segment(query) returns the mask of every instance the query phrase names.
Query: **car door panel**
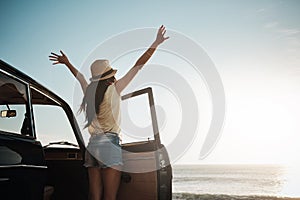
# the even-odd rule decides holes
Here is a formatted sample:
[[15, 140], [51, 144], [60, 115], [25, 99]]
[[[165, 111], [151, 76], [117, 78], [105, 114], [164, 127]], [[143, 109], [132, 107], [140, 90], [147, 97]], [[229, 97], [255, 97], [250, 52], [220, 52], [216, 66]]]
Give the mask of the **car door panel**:
[[54, 189], [52, 197], [53, 199], [58, 200], [64, 199], [81, 200], [88, 199], [88, 182], [87, 171], [83, 164], [83, 158], [82, 153], [80, 149], [72, 148], [54, 148], [45, 148], [45, 155], [46, 165], [48, 166], [47, 177], [47, 185], [51, 185]]
[[31, 139], [21, 137], [21, 135], [17, 135], [0, 132], [0, 181], [1, 198], [6, 199], [41, 199], [43, 195], [47, 167], [44, 161], [44, 153], [42, 147], [40, 143]]
[[[137, 152], [137, 150], [134, 152], [126, 151], [126, 145], [123, 149], [123, 164], [122, 170], [123, 172], [120, 187], [118, 194], [118, 199], [141, 199], [141, 198], [149, 200], [157, 199], [157, 187], [158, 183], [156, 167], [157, 163], [156, 155], [155, 151], [143, 151]], [[133, 150], [135, 146], [131, 144], [129, 149]], [[142, 147], [138, 144], [138, 149]]]

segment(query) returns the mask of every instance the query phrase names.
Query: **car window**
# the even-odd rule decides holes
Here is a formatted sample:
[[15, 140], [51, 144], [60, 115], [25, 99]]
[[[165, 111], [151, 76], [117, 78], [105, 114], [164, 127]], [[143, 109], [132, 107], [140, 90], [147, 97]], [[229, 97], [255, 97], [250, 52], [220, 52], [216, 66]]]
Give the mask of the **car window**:
[[72, 143], [78, 145], [76, 138], [69, 120], [65, 112], [62, 107], [58, 105], [44, 104], [40, 104], [41, 103], [50, 102], [54, 102], [51, 99], [39, 92], [34, 89], [30, 89], [32, 90], [32, 99], [36, 99], [36, 96], [39, 95], [39, 97], [43, 96], [43, 102], [34, 100], [39, 103], [34, 103], [32, 104], [34, 117], [35, 126], [35, 130], [37, 137], [37, 139], [41, 142], [43, 146], [50, 144], [48, 143], [63, 142], [67, 142]]
[[146, 93], [142, 95], [136, 96], [132, 98], [124, 100], [121, 103], [122, 116], [121, 119], [121, 138], [123, 144], [127, 143], [143, 141], [152, 140], [154, 139], [153, 129], [150, 110], [148, 97]]
[[20, 81], [7, 75], [3, 73], [0, 73], [0, 110], [1, 114], [0, 119], [0, 127], [1, 131], [29, 136], [33, 136], [33, 133], [32, 133], [28, 99], [28, 86]]

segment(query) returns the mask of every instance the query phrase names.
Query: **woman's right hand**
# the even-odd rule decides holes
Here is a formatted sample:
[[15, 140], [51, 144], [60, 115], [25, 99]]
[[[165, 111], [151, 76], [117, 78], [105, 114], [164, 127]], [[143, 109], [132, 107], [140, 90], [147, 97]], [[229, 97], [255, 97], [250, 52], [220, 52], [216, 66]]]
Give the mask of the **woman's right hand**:
[[49, 59], [49, 60], [54, 62], [52, 63], [53, 65], [60, 64], [65, 64], [65, 65], [69, 64], [69, 61], [67, 56], [60, 50], [61, 55], [59, 55], [55, 53], [51, 52], [51, 56], [50, 54]]
[[159, 45], [165, 41], [165, 40], [169, 39], [169, 37], [165, 37], [166, 30], [164, 25], [161, 25], [161, 26], [158, 30], [155, 42], [153, 43], [157, 43], [155, 44]]

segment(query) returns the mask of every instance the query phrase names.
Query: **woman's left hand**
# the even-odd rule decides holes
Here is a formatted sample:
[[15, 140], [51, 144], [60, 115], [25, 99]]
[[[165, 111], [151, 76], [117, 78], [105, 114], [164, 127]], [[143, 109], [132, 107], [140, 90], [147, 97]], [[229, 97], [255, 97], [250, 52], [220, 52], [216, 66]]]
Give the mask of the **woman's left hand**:
[[159, 29], [157, 33], [157, 34], [156, 38], [155, 43], [159, 45], [165, 41], [166, 40], [170, 38], [168, 37], [166, 37], [164, 36], [166, 32], [165, 28], [166, 27], [162, 25]]

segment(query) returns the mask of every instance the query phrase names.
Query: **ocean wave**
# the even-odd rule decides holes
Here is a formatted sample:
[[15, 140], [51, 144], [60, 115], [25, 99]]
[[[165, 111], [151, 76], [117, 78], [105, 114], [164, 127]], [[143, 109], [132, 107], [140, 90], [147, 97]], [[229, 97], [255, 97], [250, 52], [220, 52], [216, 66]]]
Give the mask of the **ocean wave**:
[[210, 194], [201, 194], [183, 193], [173, 193], [172, 195], [172, 199], [177, 200], [300, 200], [300, 198], [281, 197], [269, 196], [254, 196], [256, 195], [248, 196], [240, 196], [228, 195], [216, 194], [218, 195]]
[[191, 177], [185, 176], [187, 177], [174, 177], [174, 182], [186, 182], [190, 181], [211, 182], [217, 182], [215, 181], [222, 182], [252, 182], [256, 183], [261, 182], [264, 184], [268, 183], [272, 182], [271, 183], [275, 182], [280, 183], [280, 181], [272, 179], [273, 178], [258, 178], [254, 177], [250, 178], [243, 177], [245, 178], [235, 177], [207, 177], [205, 176]]

